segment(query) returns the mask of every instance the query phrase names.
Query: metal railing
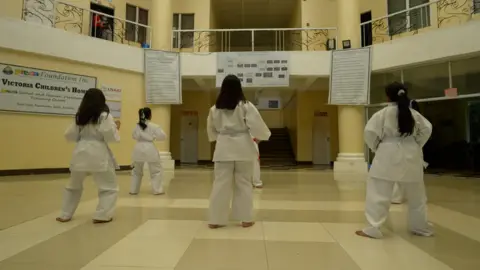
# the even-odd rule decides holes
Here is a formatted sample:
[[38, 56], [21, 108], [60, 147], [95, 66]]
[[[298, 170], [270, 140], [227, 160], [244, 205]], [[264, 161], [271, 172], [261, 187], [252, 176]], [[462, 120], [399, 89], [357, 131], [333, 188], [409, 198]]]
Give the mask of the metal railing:
[[[436, 0], [423, 4], [368, 21], [360, 24], [361, 30], [362, 45], [366, 46], [379, 43], [406, 36], [418, 34], [424, 29], [435, 28], [441, 28], [465, 23], [471, 19], [475, 13], [480, 13], [480, 0]], [[406, 0], [397, 0], [401, 2]]]
[[46, 0], [43, 4], [26, 6], [24, 7], [22, 20], [31, 21], [56, 28], [62, 29], [66, 31], [110, 41], [135, 46], [149, 47], [152, 39], [152, 32], [150, 26], [123, 19], [104, 13], [84, 8], [68, 3], [52, 0]]
[[242, 51], [318, 51], [336, 48], [337, 34], [337, 30], [334, 26], [329, 28], [283, 28], [261, 29], [217, 29], [195, 30], [173, 30], [173, 34], [172, 49], [176, 49], [184, 51], [201, 52], [219, 52]]

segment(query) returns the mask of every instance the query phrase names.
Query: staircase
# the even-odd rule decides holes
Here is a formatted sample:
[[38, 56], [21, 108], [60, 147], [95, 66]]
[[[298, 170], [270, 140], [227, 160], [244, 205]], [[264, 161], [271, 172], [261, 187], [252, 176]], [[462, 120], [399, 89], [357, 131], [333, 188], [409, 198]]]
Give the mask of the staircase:
[[276, 166], [291, 166], [296, 164], [295, 158], [293, 152], [288, 131], [286, 128], [271, 128], [271, 136], [269, 141], [260, 142], [259, 146], [261, 163], [261, 166], [275, 167]]

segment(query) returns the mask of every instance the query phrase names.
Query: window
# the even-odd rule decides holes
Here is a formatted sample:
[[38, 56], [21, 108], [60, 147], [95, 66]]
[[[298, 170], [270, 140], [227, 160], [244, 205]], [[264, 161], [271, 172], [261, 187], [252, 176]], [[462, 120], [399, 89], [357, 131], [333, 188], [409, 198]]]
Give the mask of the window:
[[[173, 14], [173, 30], [194, 30], [194, 14]], [[194, 42], [194, 31], [190, 32], [175, 32], [173, 36], [173, 48], [193, 48]]]
[[474, 0], [473, 9], [473, 13], [476, 14], [480, 13], [480, 0]]
[[415, 7], [428, 3], [429, 3], [429, 0], [388, 0], [388, 13], [392, 14], [404, 11], [410, 8], [410, 11], [398, 14], [388, 18], [389, 28], [389, 33], [391, 36], [409, 31], [413, 31], [430, 26], [430, 6], [425, 6], [415, 9]]
[[[143, 26], [139, 26], [139, 25], [127, 22], [126, 25], [126, 29], [125, 36], [126, 40], [143, 44], [147, 42], [147, 28]], [[148, 10], [135, 6], [128, 4], [126, 6], [126, 20], [129, 21], [144, 25], [148, 25]]]

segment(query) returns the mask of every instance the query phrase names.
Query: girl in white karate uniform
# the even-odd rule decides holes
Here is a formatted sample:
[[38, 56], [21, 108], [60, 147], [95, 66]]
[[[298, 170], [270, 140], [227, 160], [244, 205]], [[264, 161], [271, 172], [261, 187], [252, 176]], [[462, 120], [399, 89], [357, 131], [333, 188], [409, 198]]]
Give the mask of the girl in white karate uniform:
[[[392, 198], [392, 203], [395, 204], [402, 204], [404, 201], [404, 189], [397, 184], [395, 184], [394, 187]], [[410, 100], [410, 107], [418, 112], [420, 112], [420, 109], [418, 103], [414, 100]], [[425, 170], [428, 166], [428, 163], [424, 161], [424, 166]]]
[[154, 143], [156, 141], [162, 141], [166, 139], [166, 135], [159, 125], [151, 122], [150, 121], [152, 117], [151, 109], [146, 107], [139, 110], [139, 121], [133, 132], [133, 139], [137, 141], [132, 156], [134, 167], [132, 171], [132, 179], [130, 193], [131, 195], [135, 195], [139, 192], [143, 175], [144, 164], [147, 163], [149, 168], [152, 189], [154, 195], [159, 195], [164, 194], [162, 179], [162, 171], [160, 156], [158, 151]]
[[355, 232], [361, 236], [382, 239], [383, 235], [380, 229], [387, 218], [391, 202], [394, 185], [397, 184], [404, 189], [408, 205], [409, 225], [409, 230], [414, 234], [422, 236], [432, 236], [433, 232], [427, 220], [425, 187], [423, 180], [423, 159], [422, 148], [431, 135], [432, 127], [428, 120], [419, 113], [409, 107], [409, 101], [406, 88], [403, 84], [395, 82], [386, 87], [386, 92], [390, 105], [373, 115], [366, 125], [364, 135], [366, 143], [375, 154], [372, 166], [369, 172], [369, 177], [367, 181], [366, 208], [366, 217], [369, 224], [365, 229]]
[[215, 178], [210, 199], [209, 214], [209, 227], [213, 229], [225, 226], [228, 222], [230, 206], [233, 191], [232, 215], [235, 220], [241, 221], [243, 227], [250, 227], [254, 225], [253, 218], [253, 202], [252, 173], [255, 160], [259, 158], [252, 136], [262, 141], [268, 140], [271, 134], [255, 106], [246, 100], [243, 93], [240, 80], [235, 75], [227, 75], [223, 81], [220, 92], [215, 104], [210, 110], [207, 121], [207, 127], [208, 137], [211, 142], [216, 141], [216, 145], [213, 158]]
[[71, 177], [69, 182], [65, 189], [64, 197], [61, 214], [56, 220], [60, 222], [67, 222], [71, 220], [80, 201], [83, 189], [83, 184], [84, 180], [88, 174], [92, 174], [98, 189], [99, 202], [93, 220], [94, 223], [106, 223], [112, 221], [115, 206], [117, 198], [118, 188], [115, 171], [118, 166], [108, 145], [109, 142], [116, 142], [120, 141], [118, 130], [120, 127], [120, 121], [115, 121], [109, 111], [105, 97], [102, 91], [98, 89], [89, 89], [85, 94], [79, 108], [74, 121], [66, 131], [65, 136], [68, 141], [76, 142], [70, 167]]
[[254, 161], [253, 176], [253, 186], [260, 189], [263, 188], [263, 183], [261, 179], [260, 160], [260, 155], [259, 148], [258, 144], [261, 143], [255, 138], [253, 138], [258, 155], [258, 158]]

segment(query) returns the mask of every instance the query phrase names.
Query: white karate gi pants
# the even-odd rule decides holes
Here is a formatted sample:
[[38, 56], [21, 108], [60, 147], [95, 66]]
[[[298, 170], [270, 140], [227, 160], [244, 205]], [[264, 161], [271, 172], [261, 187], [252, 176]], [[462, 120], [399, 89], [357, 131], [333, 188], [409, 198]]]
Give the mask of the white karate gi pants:
[[[380, 229], [387, 219], [391, 202], [393, 189], [396, 182], [368, 178], [367, 183], [366, 206], [366, 216], [369, 226], [362, 230], [364, 233], [374, 238], [382, 238], [383, 235]], [[408, 207], [408, 215], [409, 229], [412, 233], [423, 236], [429, 236], [433, 235], [432, 229], [427, 220], [426, 207], [426, 199], [424, 181], [418, 182], [398, 182], [399, 187], [404, 189]]]
[[[209, 214], [209, 224], [216, 225], [227, 225], [229, 218], [230, 203], [232, 205], [232, 215], [233, 219], [244, 222], [253, 222], [253, 200], [252, 173], [253, 166], [252, 161], [216, 161], [214, 167], [214, 173], [215, 177], [212, 191], [210, 199]], [[233, 193], [233, 201], [232, 198], [232, 191]]]
[[[160, 161], [156, 162], [151, 162], [147, 163], [149, 170], [151, 182], [151, 186], [154, 194], [161, 194], [164, 192], [163, 187], [163, 170]], [[130, 193], [135, 194], [139, 193], [143, 176], [145, 162], [134, 162], [134, 167], [132, 171], [132, 177]]]
[[[113, 166], [108, 168], [108, 170], [104, 172], [92, 172], [93, 179], [97, 186], [98, 190], [98, 197], [99, 199], [96, 211], [93, 218], [96, 220], [109, 221], [113, 216], [117, 199], [118, 189], [115, 172], [115, 168]], [[60, 217], [66, 219], [72, 218], [77, 208], [81, 198], [83, 190], [83, 183], [88, 173], [81, 171], [71, 171], [70, 181], [65, 188], [62, 210]]]
[[404, 202], [404, 188], [400, 186], [396, 183], [395, 183], [393, 191], [392, 199], [392, 203], [400, 204]]
[[261, 180], [261, 176], [260, 161], [258, 158], [257, 160], [253, 162], [253, 184], [255, 187], [262, 186], [263, 186], [263, 182]]

